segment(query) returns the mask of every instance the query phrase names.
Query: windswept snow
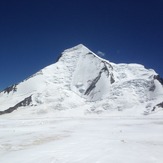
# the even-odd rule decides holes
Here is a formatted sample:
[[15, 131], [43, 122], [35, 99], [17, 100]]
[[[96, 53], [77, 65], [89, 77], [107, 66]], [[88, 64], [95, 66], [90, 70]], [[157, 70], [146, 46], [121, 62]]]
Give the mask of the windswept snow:
[[34, 118], [30, 117], [26, 118], [23, 117], [15, 119], [7, 116], [0, 119], [0, 162], [5, 163], [46, 163], [91, 163], [89, 162], [98, 163], [124, 163], [128, 162], [137, 163], [139, 162], [144, 163], [163, 163], [163, 157], [162, 153], [163, 149], [163, 119], [160, 117], [120, 117], [108, 116], [110, 117], [86, 116], [82, 118], [78, 117], [74, 118], [40, 117], [38, 116]]

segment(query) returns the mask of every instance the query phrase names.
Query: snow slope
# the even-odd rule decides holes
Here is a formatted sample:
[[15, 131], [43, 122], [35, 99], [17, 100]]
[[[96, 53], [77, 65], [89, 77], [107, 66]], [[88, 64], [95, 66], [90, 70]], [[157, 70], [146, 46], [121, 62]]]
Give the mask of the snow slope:
[[27, 79], [17, 84], [7, 88], [0, 93], [0, 114], [9, 113], [24, 108], [33, 108], [34, 111], [44, 107], [43, 112], [47, 112], [48, 109], [57, 110], [76, 109], [82, 106], [86, 108], [83, 112], [97, 112], [95, 113], [107, 112], [111, 110], [117, 110], [121, 111], [125, 109], [134, 109], [132, 113], [147, 114], [162, 110], [163, 83], [161, 79], [154, 70], [145, 69], [143, 65], [135, 64], [114, 64], [99, 57], [82, 44], [80, 44], [63, 52], [57, 63], [55, 63], [44, 68]]

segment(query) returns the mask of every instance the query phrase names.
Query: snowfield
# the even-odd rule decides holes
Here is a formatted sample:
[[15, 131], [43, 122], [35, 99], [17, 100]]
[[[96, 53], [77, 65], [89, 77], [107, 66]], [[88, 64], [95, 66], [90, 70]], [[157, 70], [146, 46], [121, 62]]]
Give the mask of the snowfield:
[[85, 117], [55, 117], [48, 115], [22, 117], [5, 115], [0, 117], [0, 163], [73, 163], [163, 163], [163, 119], [160, 115], [132, 117], [128, 116], [109, 116], [93, 114], [94, 115], [85, 115]]

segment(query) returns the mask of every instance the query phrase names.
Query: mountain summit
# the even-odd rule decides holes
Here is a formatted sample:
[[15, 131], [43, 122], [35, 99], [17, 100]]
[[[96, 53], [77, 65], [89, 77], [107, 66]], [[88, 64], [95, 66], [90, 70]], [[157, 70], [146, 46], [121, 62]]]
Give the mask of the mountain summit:
[[48, 112], [48, 110], [55, 111], [62, 110], [76, 110], [80, 111], [80, 107], [85, 112], [97, 112], [95, 113], [105, 112], [113, 110], [120, 111], [133, 109], [133, 115], [138, 109], [138, 113], [149, 114], [161, 110], [163, 107], [163, 79], [153, 70], [145, 69], [143, 65], [137, 64], [115, 64], [101, 58], [94, 53], [82, 44], [80, 44], [63, 52], [57, 62], [44, 68], [27, 79], [17, 84], [15, 84], [3, 90], [0, 94], [0, 104], [1, 102], [0, 114], [10, 113], [14, 111], [16, 112], [27, 110], [30, 112]]

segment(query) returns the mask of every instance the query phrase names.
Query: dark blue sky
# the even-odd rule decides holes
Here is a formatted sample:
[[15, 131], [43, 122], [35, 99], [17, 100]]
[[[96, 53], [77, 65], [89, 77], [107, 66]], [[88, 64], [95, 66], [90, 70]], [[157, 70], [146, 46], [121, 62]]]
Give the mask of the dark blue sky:
[[146, 68], [151, 68], [156, 70], [156, 72], [163, 76], [163, 70], [162, 66], [163, 58], [163, 0], [91, 0], [93, 1], [85, 0], [1, 0], [0, 3], [0, 90], [12, 84], [19, 82], [46, 66], [55, 62], [58, 57], [63, 50], [74, 46], [80, 43], [82, 43], [95, 52], [100, 51], [104, 52], [105, 54], [104, 58], [116, 63], [139, 63], [145, 65]]

